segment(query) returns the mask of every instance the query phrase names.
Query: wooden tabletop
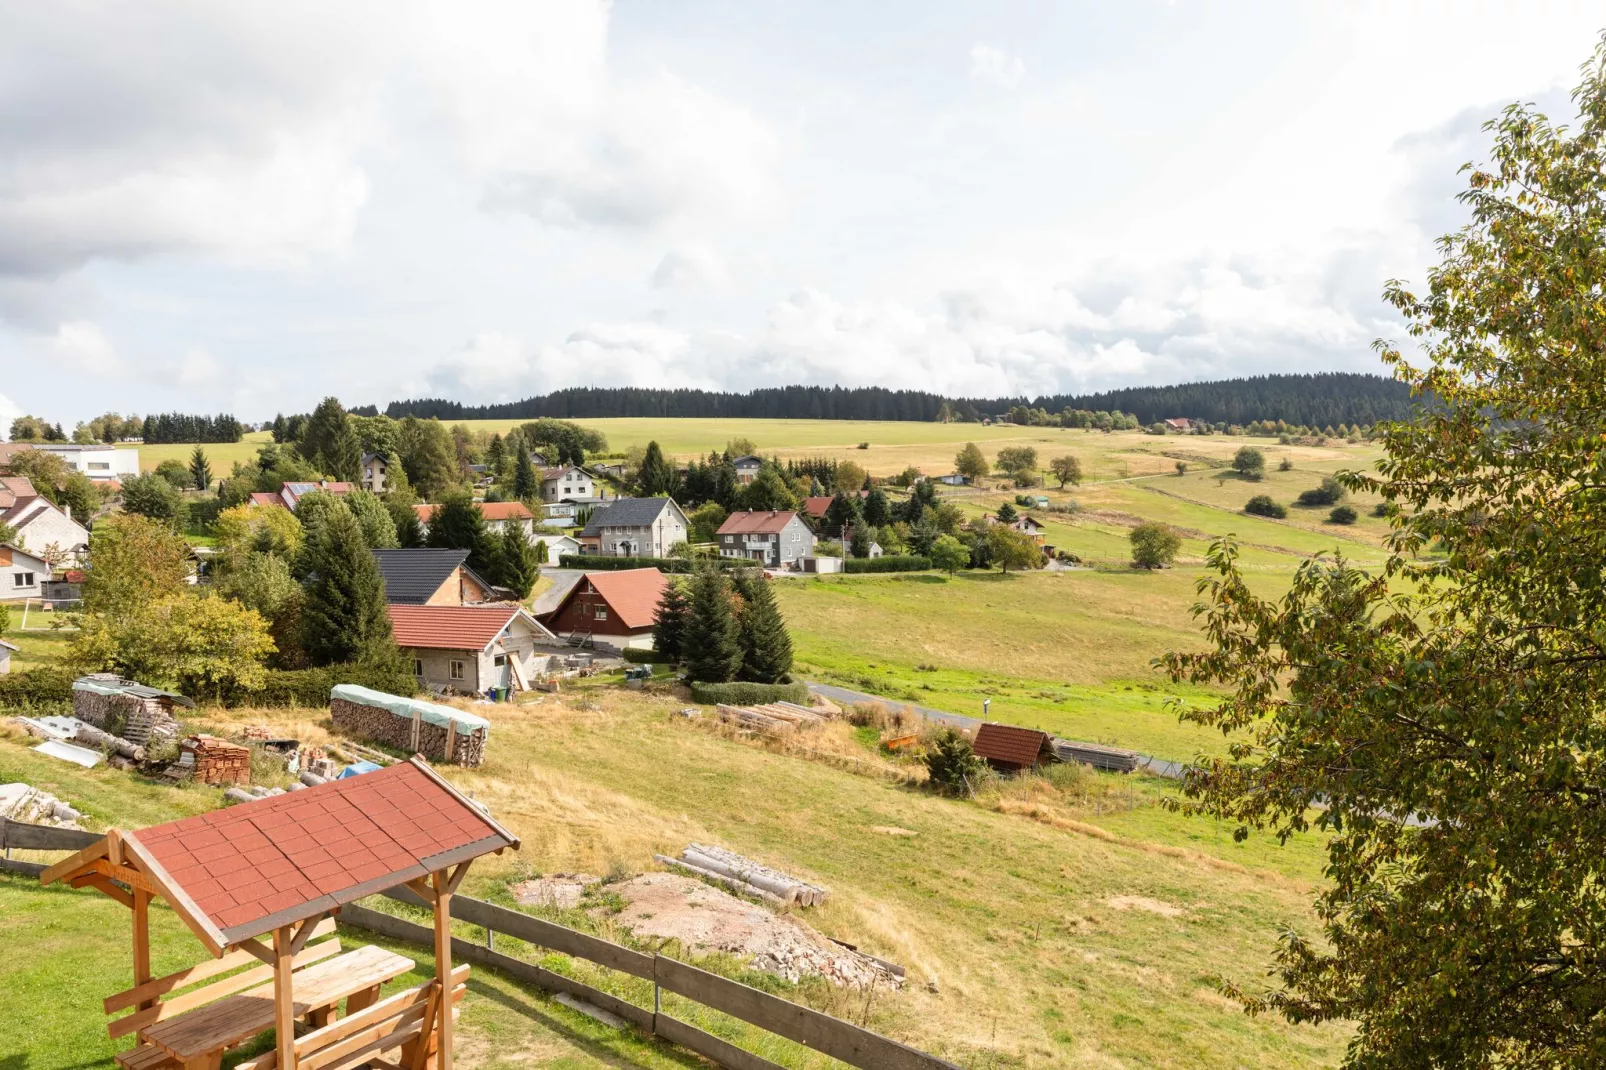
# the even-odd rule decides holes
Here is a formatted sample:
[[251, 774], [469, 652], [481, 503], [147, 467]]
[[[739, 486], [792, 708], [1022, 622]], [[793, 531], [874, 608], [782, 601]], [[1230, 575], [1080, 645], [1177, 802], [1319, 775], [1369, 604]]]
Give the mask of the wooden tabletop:
[[[232, 1047], [274, 1026], [275, 1019], [272, 981], [153, 1025], [139, 1032], [142, 1037], [181, 1061]], [[294, 1015], [300, 1017], [317, 1008], [330, 1005], [350, 995], [381, 984], [413, 970], [414, 960], [374, 946], [365, 946], [294, 972], [293, 977]]]

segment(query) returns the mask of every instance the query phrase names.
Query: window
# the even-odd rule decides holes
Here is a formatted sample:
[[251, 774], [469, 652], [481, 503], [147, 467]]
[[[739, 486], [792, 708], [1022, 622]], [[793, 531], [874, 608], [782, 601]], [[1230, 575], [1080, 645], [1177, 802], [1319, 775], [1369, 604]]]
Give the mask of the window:
[[604, 620], [608, 619], [608, 613], [606, 607], [602, 606], [597, 606], [595, 609], [595, 618], [598, 620]]
[[449, 678], [452, 680], [465, 680], [465, 664], [463, 661], [454, 659], [449, 662]]
[[506, 654], [499, 654], [494, 656], [493, 661], [493, 665], [500, 667], [506, 665]]
[[14, 573], [14, 587], [21, 588], [32, 588], [35, 584], [35, 578], [34, 574], [27, 572]]
[[421, 659], [414, 659], [413, 664], [413, 669], [415, 677], [419, 678], [423, 678], [424, 674], [424, 664]]
[[92, 461], [87, 464], [88, 470], [109, 471], [111, 467], [110, 462], [98, 462]]

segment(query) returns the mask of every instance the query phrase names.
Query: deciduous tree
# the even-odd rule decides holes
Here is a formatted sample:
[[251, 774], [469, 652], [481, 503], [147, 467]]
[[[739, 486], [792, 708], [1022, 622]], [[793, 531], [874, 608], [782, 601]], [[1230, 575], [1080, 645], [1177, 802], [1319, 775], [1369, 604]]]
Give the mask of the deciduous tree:
[[1070, 455], [1064, 455], [1053, 458], [1050, 462], [1049, 470], [1059, 481], [1060, 488], [1064, 489], [1068, 484], [1079, 485], [1083, 478], [1082, 467], [1079, 459]]
[[990, 467], [980, 448], [974, 442], [967, 442], [955, 456], [955, 472], [974, 482], [984, 477], [990, 472]]
[[129, 478], [123, 485], [122, 502], [124, 510], [164, 524], [176, 532], [183, 531], [188, 522], [188, 505], [179, 489], [167, 480], [153, 473]]
[[970, 550], [956, 538], [950, 535], [943, 535], [936, 538], [930, 547], [929, 554], [933, 566], [952, 575], [969, 564], [970, 558]]

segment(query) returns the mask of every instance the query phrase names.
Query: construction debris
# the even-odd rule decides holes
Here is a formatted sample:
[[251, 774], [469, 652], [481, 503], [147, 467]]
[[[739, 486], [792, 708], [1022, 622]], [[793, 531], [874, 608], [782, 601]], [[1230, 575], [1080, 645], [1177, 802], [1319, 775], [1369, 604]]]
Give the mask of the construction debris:
[[1133, 751], [1090, 743], [1070, 741], [1056, 738], [1053, 742], [1054, 753], [1061, 761], [1082, 763], [1098, 769], [1128, 773], [1138, 768], [1143, 756]]
[[0, 785], [0, 818], [22, 823], [78, 829], [82, 816], [77, 810], [54, 796], [24, 783], [14, 782]]
[[807, 706], [789, 702], [778, 702], [767, 704], [743, 707], [718, 704], [717, 709], [720, 720], [766, 732], [790, 731], [802, 727], [810, 727], [826, 723], [830, 719]]
[[331, 713], [334, 724], [343, 731], [423, 755], [429, 759], [467, 766], [479, 766], [483, 761], [490, 722], [477, 714], [443, 705], [395, 696], [354, 685], [339, 685], [331, 689]]
[[267, 725], [245, 725], [240, 734], [241, 738], [247, 742], [265, 742], [273, 738], [271, 730]]
[[185, 738], [180, 744], [180, 759], [164, 774], [173, 779], [194, 779], [202, 783], [217, 785], [228, 784], [249, 784], [251, 776], [250, 763], [250, 748], [208, 735], [203, 734]]
[[683, 850], [678, 860], [655, 854], [655, 859], [710, 878], [734, 890], [780, 905], [814, 906], [823, 904], [830, 896], [829, 890], [775, 870], [721, 847], [693, 843]]
[[599, 884], [603, 878], [595, 875], [582, 873], [560, 873], [523, 881], [513, 885], [510, 889], [516, 901], [521, 904], [566, 909], [573, 909], [579, 906], [588, 887]]
[[135, 762], [143, 761], [145, 757], [145, 748], [86, 723], [79, 723], [74, 739], [77, 743], [128, 759]]
[[231, 787], [225, 790], [224, 797], [227, 801], [238, 802], [250, 802], [269, 797], [285, 794], [285, 789], [256, 786], [248, 786], [246, 787]]
[[58, 759], [68, 761], [86, 768], [92, 768], [101, 762], [103, 755], [97, 751], [52, 739], [35, 746], [32, 750]]

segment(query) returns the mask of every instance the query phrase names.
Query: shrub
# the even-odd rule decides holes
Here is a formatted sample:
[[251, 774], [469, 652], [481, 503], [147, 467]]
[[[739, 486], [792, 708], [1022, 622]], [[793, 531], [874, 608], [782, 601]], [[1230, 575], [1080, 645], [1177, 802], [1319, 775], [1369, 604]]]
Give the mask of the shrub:
[[1279, 471], [1289, 471], [1293, 469], [1294, 465], [1290, 457], [1285, 455], [1280, 462], [1278, 467]]
[[1287, 508], [1267, 495], [1257, 495], [1248, 500], [1243, 511], [1252, 515], [1281, 519], [1287, 517]]
[[860, 450], [867, 450], [870, 448], [870, 444], [866, 441], [867, 442], [860, 442], [856, 448]]
[[328, 705], [331, 688], [338, 684], [355, 684], [386, 693], [409, 697], [417, 692], [416, 680], [410, 673], [400, 669], [391, 670], [356, 664], [336, 664], [323, 667], [297, 670], [268, 670], [263, 688], [256, 690], [236, 690], [224, 693], [225, 706], [285, 707], [290, 706], [322, 707]]
[[1238, 472], [1241, 477], [1253, 481], [1258, 481], [1263, 477], [1265, 466], [1264, 454], [1257, 448], [1250, 446], [1243, 446], [1236, 452], [1232, 465], [1233, 469]]
[[969, 790], [985, 768], [985, 764], [974, 753], [970, 740], [951, 728], [944, 731], [934, 742], [926, 756], [926, 763], [930, 782], [941, 789], [956, 794]]
[[73, 696], [72, 689], [74, 674], [64, 669], [56, 668], [37, 668], [29, 671], [0, 676], [0, 709], [39, 710], [71, 704]]
[[1167, 525], [1156, 522], [1148, 522], [1138, 526], [1131, 531], [1129, 538], [1132, 548], [1133, 563], [1139, 567], [1147, 569], [1161, 568], [1171, 563], [1181, 547], [1181, 538]]
[[621, 652], [621, 656], [625, 661], [638, 664], [656, 664], [664, 661], [658, 651], [650, 648], [632, 648], [626, 647]]
[[1378, 502], [1373, 508], [1371, 514], [1373, 517], [1382, 518], [1388, 517], [1392, 511], [1389, 502]]
[[1350, 525], [1355, 523], [1358, 515], [1356, 510], [1350, 506], [1342, 505], [1333, 509], [1328, 516], [1328, 521], [1335, 524]]
[[1297, 497], [1298, 504], [1305, 506], [1320, 506], [1335, 505], [1344, 498], [1346, 492], [1334, 477], [1329, 476], [1323, 479], [1319, 487], [1304, 491]]
[[933, 567], [930, 558], [917, 555], [888, 555], [877, 558], [850, 558], [844, 560], [844, 573], [879, 573], [924, 571]]
[[620, 557], [608, 555], [577, 555], [565, 554], [560, 556], [558, 567], [591, 571], [625, 570], [648, 567], [656, 568], [665, 573], [690, 573], [703, 566], [725, 569], [751, 567], [753, 563], [745, 559], [716, 557], [705, 558]]
[[734, 681], [721, 683], [695, 682], [691, 684], [692, 699], [696, 702], [706, 705], [757, 705], [785, 701], [801, 704], [808, 704], [809, 694], [806, 684], [798, 682], [783, 684], [768, 684]]

